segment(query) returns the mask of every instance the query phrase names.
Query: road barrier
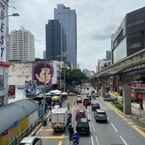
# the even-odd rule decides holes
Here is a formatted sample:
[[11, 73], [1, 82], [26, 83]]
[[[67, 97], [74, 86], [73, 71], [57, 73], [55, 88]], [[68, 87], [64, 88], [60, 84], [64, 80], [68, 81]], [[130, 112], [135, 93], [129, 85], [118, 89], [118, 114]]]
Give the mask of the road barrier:
[[[35, 135], [38, 130], [38, 129], [40, 129], [40, 128], [38, 128], [38, 127], [42, 127], [40, 126], [41, 125], [39, 122], [35, 127], [31, 127], [24, 130], [23, 132], [20, 133], [19, 135], [13, 138], [12, 141], [8, 144], [7, 145], [19, 145], [20, 141], [25, 137], [31, 134], [32, 136]], [[37, 125], [38, 125], [38, 126]], [[36, 126], [37, 126], [37, 127]], [[35, 128], [36, 127], [36, 128]], [[32, 132], [33, 131], [33, 132]]]

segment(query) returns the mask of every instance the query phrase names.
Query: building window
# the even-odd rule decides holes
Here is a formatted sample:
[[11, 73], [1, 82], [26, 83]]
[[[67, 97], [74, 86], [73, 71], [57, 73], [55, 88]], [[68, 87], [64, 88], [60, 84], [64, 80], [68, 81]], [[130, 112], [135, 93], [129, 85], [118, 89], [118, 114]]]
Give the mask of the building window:
[[115, 63], [123, 58], [127, 57], [127, 44], [126, 39], [127, 38], [123, 39], [120, 43], [115, 49], [113, 52], [113, 63]]

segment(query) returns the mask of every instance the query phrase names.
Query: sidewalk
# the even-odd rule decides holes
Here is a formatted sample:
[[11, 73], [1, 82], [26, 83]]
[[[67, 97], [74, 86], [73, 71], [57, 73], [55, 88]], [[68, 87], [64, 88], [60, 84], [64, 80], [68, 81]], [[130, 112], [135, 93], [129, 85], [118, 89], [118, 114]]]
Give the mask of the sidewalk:
[[[135, 103], [131, 103], [131, 108], [132, 114], [131, 115], [127, 115], [122, 112], [119, 110], [124, 116], [125, 114], [125, 118], [126, 117], [135, 123], [135, 125], [139, 126], [139, 127], [143, 128], [144, 132], [145, 130], [145, 99], [143, 104], [144, 110], [141, 110], [139, 104]], [[117, 96], [118, 97], [122, 97], [116, 92], [112, 92], [111, 95], [115, 97]], [[115, 107], [114, 104], [113, 106]]]
[[132, 103], [132, 109], [131, 107], [132, 111], [132, 114], [130, 115], [128, 115], [135, 123], [143, 128], [144, 128], [144, 132], [145, 130], [145, 101], [144, 104], [144, 110], [140, 110], [140, 108], [139, 104], [136, 103]]
[[[136, 107], [135, 109], [136, 105], [132, 105], [132, 108], [135, 108], [132, 114], [129, 115], [125, 114], [117, 108], [114, 104], [110, 103], [109, 104], [111, 105], [109, 105], [112, 109], [113, 110], [121, 117], [124, 119], [122, 120], [124, 120], [137, 131], [145, 137], [145, 122], [144, 117], [145, 119], [145, 114], [144, 115], [143, 113], [141, 118], [138, 113], [139, 113], [137, 108]], [[145, 113], [145, 111], [143, 112]]]

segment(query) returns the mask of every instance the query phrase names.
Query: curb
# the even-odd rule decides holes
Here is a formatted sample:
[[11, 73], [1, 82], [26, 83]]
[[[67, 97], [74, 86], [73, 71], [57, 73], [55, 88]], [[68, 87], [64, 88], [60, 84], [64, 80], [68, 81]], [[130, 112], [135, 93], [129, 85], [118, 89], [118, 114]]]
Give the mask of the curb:
[[139, 126], [134, 123], [136, 121], [134, 121], [131, 119], [130, 119], [132, 123], [133, 123], [133, 125], [129, 124], [128, 120], [130, 120], [127, 118], [128, 116], [122, 112], [112, 104], [111, 103], [107, 103], [105, 102], [106, 105], [118, 115], [122, 118], [124, 119], [124, 122], [125, 120], [127, 124], [141, 135], [144, 137], [145, 137], [145, 128], [143, 128]]
[[64, 135], [62, 136], [46, 136], [48, 137], [36, 136], [44, 139], [55, 140], [64, 140], [65, 139]]
[[36, 135], [36, 134], [38, 131], [42, 126], [41, 122], [31, 133], [30, 135], [32, 136]]

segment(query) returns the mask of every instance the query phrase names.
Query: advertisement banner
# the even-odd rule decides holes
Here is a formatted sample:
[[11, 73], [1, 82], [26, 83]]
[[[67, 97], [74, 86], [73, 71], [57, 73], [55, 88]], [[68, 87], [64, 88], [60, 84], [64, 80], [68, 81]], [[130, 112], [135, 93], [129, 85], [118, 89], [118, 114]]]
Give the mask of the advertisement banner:
[[38, 85], [46, 85], [51, 86], [55, 84], [57, 84], [57, 72], [56, 65], [52, 64], [54, 63], [50, 63], [47, 61], [39, 61], [41, 62], [37, 62], [33, 65], [33, 69], [32, 73], [33, 71], [32, 75], [34, 81], [35, 80]]
[[0, 1], [0, 62], [6, 62], [6, 55], [7, 47], [6, 49], [7, 43], [7, 34], [8, 20], [7, 13], [8, 15], [7, 2], [8, 1], [3, 2], [5, 1]]

